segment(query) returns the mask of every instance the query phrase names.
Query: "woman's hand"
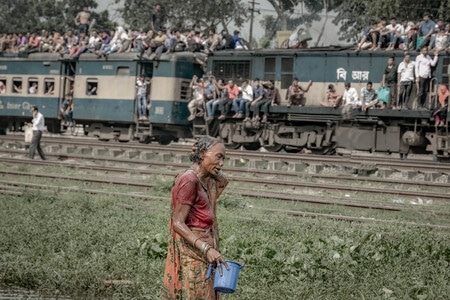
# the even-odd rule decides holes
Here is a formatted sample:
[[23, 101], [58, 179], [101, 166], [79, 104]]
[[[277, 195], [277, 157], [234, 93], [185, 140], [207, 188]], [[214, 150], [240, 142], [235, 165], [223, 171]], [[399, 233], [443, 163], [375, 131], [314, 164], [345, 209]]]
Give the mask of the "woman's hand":
[[221, 264], [222, 263], [224, 264], [227, 270], [229, 270], [229, 268], [227, 264], [220, 253], [215, 249], [214, 248], [210, 248], [207, 252], [206, 255], [209, 263], [215, 263], [218, 267], [219, 265], [219, 272], [221, 277], [223, 274], [223, 272]]

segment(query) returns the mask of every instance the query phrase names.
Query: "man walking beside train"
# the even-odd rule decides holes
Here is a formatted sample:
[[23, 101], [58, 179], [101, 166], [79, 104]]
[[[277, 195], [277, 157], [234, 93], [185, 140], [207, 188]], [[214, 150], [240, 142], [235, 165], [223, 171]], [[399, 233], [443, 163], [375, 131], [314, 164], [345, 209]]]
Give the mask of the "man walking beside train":
[[433, 60], [428, 54], [428, 48], [424, 46], [421, 50], [421, 54], [417, 56], [415, 63], [415, 68], [416, 80], [419, 89], [417, 99], [418, 97], [418, 109], [421, 110], [427, 109], [425, 105], [427, 98], [427, 94], [429, 89], [431, 77], [431, 68], [437, 65], [439, 51], [437, 50], [434, 51], [434, 56]]
[[46, 159], [43, 151], [41, 147], [40, 142], [42, 135], [43, 129], [44, 131], [45, 121], [44, 116], [40, 113], [37, 106], [32, 106], [31, 108], [32, 116], [33, 114], [32, 125], [33, 135], [29, 151], [29, 157], [30, 159], [34, 159], [35, 151], [37, 150], [42, 160]]

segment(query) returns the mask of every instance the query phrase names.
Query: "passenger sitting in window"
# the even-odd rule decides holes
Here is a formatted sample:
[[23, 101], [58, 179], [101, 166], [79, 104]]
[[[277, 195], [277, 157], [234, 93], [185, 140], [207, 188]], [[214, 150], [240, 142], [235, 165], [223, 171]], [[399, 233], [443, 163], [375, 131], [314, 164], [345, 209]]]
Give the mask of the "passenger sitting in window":
[[6, 93], [6, 87], [4, 82], [2, 81], [0, 81], [0, 94], [2, 94]]
[[47, 95], [53, 95], [54, 93], [54, 83], [52, 82], [46, 82], [45, 93]]
[[22, 85], [19, 81], [18, 83], [14, 83], [13, 86], [13, 92], [16, 93], [22, 93]]
[[[366, 111], [366, 110], [374, 107], [378, 104], [377, 95], [376, 91], [372, 88], [373, 85], [371, 81], [367, 82], [366, 87], [363, 87], [361, 90], [362, 107], [362, 111]], [[384, 102], [382, 102], [383, 107], [384, 106]]]
[[73, 98], [72, 94], [65, 94], [65, 99], [61, 105], [60, 109], [60, 113], [62, 118], [61, 126], [65, 125], [69, 127], [73, 125], [73, 112], [74, 108], [73, 103]]
[[328, 90], [326, 96], [326, 100], [320, 103], [321, 106], [326, 107], [330, 107], [337, 108], [341, 106], [343, 97], [335, 88], [336, 87], [332, 84], [329, 84], [328, 86]]
[[233, 100], [233, 108], [235, 112], [235, 114], [232, 118], [243, 118], [244, 116], [245, 107], [246, 103], [252, 100], [253, 100], [253, 88], [248, 84], [248, 80], [244, 80], [242, 83], [241, 87], [239, 87], [239, 90], [242, 94], [242, 96]]
[[89, 95], [96, 95], [97, 93], [97, 87], [91, 84], [89, 84], [88, 83], [87, 88], [86, 94]]
[[309, 81], [307, 87], [305, 88], [299, 85], [298, 78], [294, 78], [291, 86], [290, 86], [286, 95], [286, 97], [288, 101], [288, 108], [292, 105], [299, 106], [304, 106], [306, 103], [305, 92], [306, 94], [309, 90], [312, 84], [312, 80]]
[[188, 104], [188, 108], [190, 112], [190, 116], [188, 117], [188, 121], [190, 121], [194, 120], [196, 116], [198, 111], [199, 111], [203, 112], [204, 108], [204, 99], [202, 90], [201, 85], [201, 79], [199, 79], [195, 74], [192, 79], [190, 84], [190, 88], [192, 91], [192, 99]]
[[29, 94], [37, 94], [38, 88], [38, 84], [37, 82], [33, 82], [30, 87], [29, 90]]

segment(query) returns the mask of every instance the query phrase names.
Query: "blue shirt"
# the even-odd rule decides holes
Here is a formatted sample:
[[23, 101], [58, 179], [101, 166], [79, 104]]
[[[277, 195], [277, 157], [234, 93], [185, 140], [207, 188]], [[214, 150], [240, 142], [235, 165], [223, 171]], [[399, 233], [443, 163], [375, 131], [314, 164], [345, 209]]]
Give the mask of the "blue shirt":
[[253, 99], [256, 99], [260, 97], [261, 96], [265, 97], [264, 96], [264, 87], [263, 89], [262, 85], [257, 86], [259, 87], [254, 87], [253, 92]]
[[435, 29], [435, 22], [431, 20], [430, 20], [427, 22], [423, 21], [421, 22], [419, 32], [420, 32], [422, 36], [426, 36], [430, 31]]

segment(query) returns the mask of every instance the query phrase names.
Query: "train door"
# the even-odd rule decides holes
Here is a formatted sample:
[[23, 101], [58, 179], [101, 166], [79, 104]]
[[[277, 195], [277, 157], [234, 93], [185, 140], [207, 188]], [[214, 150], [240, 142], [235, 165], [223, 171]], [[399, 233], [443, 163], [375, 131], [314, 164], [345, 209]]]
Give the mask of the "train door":
[[[147, 143], [151, 141], [152, 132], [152, 128], [151, 123], [149, 118], [149, 114], [151, 103], [151, 91], [152, 87], [153, 67], [153, 63], [149, 62], [139, 63], [138, 65], [136, 77], [136, 84], [140, 76], [142, 75], [144, 76], [145, 90], [145, 98], [141, 98], [143, 96], [138, 94], [144, 92], [144, 90], [138, 91], [139, 87], [136, 85], [135, 104], [134, 109], [134, 113], [137, 126], [136, 127], [136, 137], [142, 142]], [[142, 109], [143, 101], [145, 101], [145, 106], [144, 111], [139, 112], [140, 109]], [[143, 112], [146, 115], [142, 116]]]
[[279, 90], [280, 96], [279, 94], [282, 104], [285, 100], [287, 91], [293, 80], [294, 76], [294, 61], [293, 57], [266, 57], [264, 63], [264, 80], [274, 80], [276, 86]]
[[[60, 108], [65, 99], [66, 95], [71, 94], [73, 97], [75, 77], [76, 66], [76, 62], [63, 61], [61, 65], [61, 75], [60, 79], [59, 90], [57, 91], [58, 95], [59, 106]], [[66, 130], [65, 129], [64, 119], [59, 110], [58, 119], [60, 119], [61, 123], [59, 127], [60, 131]], [[74, 108], [74, 113], [76, 109], [76, 101], [74, 98], [73, 102]], [[71, 129], [74, 130], [74, 124], [71, 124]]]

